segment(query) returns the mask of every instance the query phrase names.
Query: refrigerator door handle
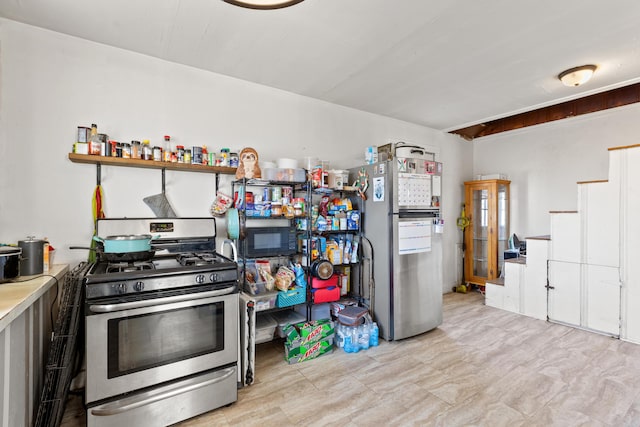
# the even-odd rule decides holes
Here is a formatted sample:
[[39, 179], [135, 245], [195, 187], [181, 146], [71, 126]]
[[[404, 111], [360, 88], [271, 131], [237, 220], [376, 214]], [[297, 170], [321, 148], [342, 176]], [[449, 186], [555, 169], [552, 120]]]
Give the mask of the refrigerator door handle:
[[430, 219], [439, 217], [439, 213], [436, 211], [400, 211], [397, 216], [401, 219]]

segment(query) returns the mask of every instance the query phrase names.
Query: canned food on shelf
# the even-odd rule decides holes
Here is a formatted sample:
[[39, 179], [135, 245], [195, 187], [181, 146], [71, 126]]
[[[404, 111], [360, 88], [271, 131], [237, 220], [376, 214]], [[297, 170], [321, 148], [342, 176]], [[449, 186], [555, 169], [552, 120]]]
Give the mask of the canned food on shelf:
[[198, 146], [193, 146], [192, 149], [192, 154], [191, 163], [194, 164], [202, 164], [202, 147]]
[[76, 142], [84, 143], [88, 143], [90, 139], [91, 129], [92, 128], [82, 126], [78, 126], [77, 136], [77, 140]]
[[271, 201], [274, 202], [280, 202], [282, 198], [282, 188], [280, 187], [272, 187], [271, 190]]

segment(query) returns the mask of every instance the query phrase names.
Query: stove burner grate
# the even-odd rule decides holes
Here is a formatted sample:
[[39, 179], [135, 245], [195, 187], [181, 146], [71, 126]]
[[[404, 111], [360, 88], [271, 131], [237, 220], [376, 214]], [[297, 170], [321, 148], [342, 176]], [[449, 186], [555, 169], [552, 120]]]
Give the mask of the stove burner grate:
[[106, 273], [110, 273], [131, 272], [156, 269], [153, 263], [149, 261], [144, 261], [142, 262], [117, 262], [109, 263], [106, 268]]
[[193, 266], [210, 265], [215, 263], [217, 259], [216, 254], [211, 252], [200, 252], [198, 253], [183, 253], [178, 255], [176, 259], [183, 266]]

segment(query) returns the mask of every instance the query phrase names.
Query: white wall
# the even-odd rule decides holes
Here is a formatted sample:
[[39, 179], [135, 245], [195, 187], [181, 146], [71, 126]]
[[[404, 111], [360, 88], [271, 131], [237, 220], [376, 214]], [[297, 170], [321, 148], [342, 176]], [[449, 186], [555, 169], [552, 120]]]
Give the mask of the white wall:
[[549, 211], [577, 210], [577, 181], [602, 180], [608, 178], [609, 157], [607, 149], [611, 147], [638, 144], [640, 103], [627, 106], [494, 135], [476, 139], [473, 144], [474, 152], [474, 174], [505, 173], [511, 181], [511, 232], [521, 237], [550, 234]]
[[[96, 181], [96, 166], [71, 163], [67, 157], [74, 143], [77, 126], [98, 123], [98, 130], [119, 141], [148, 139], [159, 143], [165, 133], [186, 146], [207, 145], [209, 149], [255, 147], [264, 161], [284, 157], [300, 159], [311, 155], [330, 161], [332, 167], [343, 168], [363, 163], [365, 147], [401, 140], [440, 147], [440, 159], [445, 163], [443, 213], [447, 226], [445, 233], [445, 291], [455, 284], [455, 245], [462, 239], [454, 224], [462, 201], [461, 182], [471, 178], [471, 145], [456, 137], [427, 128], [322, 102], [281, 91], [17, 23], [0, 18], [0, 242], [15, 243], [29, 235], [48, 238], [56, 249], [55, 262], [76, 263], [86, 258], [86, 252], [68, 250], [69, 245], [88, 246], [93, 233], [91, 200]], [[102, 167], [102, 180], [105, 196], [105, 212], [108, 217], [153, 216], [141, 199], [161, 191], [161, 171], [116, 167]], [[167, 171], [167, 196], [179, 216], [207, 216], [215, 193], [214, 176], [207, 174]], [[230, 191], [229, 176], [222, 176], [221, 189]], [[225, 235], [224, 220], [218, 220], [218, 235]]]

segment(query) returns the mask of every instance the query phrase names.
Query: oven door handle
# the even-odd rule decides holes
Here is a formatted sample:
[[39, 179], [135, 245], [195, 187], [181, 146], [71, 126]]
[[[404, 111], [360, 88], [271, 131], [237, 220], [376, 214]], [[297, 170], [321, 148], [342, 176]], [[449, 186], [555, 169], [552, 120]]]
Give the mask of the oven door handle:
[[197, 293], [193, 293], [168, 297], [122, 303], [114, 304], [97, 304], [89, 306], [90, 311], [94, 313], [108, 313], [132, 309], [149, 307], [178, 302], [191, 301], [211, 297], [222, 296], [235, 292], [235, 285], [223, 289]]
[[215, 377], [202, 382], [179, 385], [176, 387], [159, 390], [123, 398], [107, 404], [91, 409], [91, 414], [95, 416], [112, 416], [136, 409], [147, 405], [202, 388], [225, 380], [236, 372], [234, 368], [226, 368], [216, 373]]

